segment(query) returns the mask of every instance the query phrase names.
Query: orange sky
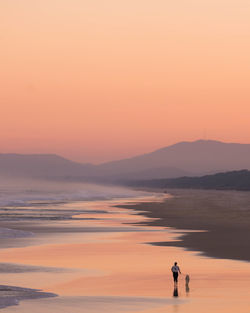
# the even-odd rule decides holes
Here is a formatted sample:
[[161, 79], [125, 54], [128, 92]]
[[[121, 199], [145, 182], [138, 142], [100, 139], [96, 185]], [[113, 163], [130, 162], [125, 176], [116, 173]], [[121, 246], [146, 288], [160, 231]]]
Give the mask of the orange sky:
[[1, 59], [0, 80], [0, 102], [1, 106], [0, 135], [0, 152], [39, 153], [56, 153], [78, 161], [98, 162], [130, 156], [146, 152], [183, 140], [192, 140], [204, 138], [250, 143], [250, 4], [249, 0], [125, 0], [0, 0], [0, 55]]

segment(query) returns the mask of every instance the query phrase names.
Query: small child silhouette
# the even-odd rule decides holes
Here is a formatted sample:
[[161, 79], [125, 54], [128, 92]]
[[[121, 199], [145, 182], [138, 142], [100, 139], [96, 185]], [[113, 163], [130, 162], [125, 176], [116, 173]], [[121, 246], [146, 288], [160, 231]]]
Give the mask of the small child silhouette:
[[185, 278], [186, 284], [187, 285], [188, 285], [190, 280], [190, 276], [188, 275], [187, 274]]

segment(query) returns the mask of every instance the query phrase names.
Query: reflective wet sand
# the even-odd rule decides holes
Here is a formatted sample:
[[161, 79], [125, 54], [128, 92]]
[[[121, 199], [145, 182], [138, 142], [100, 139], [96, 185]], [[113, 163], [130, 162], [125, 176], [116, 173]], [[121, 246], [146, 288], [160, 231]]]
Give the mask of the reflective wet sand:
[[[249, 312], [250, 302], [250, 264], [246, 262], [207, 258], [181, 248], [152, 246], [149, 242], [178, 240], [178, 231], [170, 229], [132, 225], [146, 218], [131, 211], [114, 207], [119, 201], [104, 201], [100, 202], [80, 202], [61, 205], [63, 210], [73, 209], [81, 211], [87, 209], [87, 213], [76, 215], [74, 220], [44, 222], [34, 223], [33, 228], [35, 235], [29, 245], [22, 247], [2, 249], [0, 253], [0, 259], [2, 263], [11, 263], [39, 267], [41, 271], [36, 271], [12, 273], [1, 273], [1, 284], [40, 289], [44, 291], [58, 294], [56, 298], [29, 300], [22, 301], [19, 306], [4, 308], [3, 312], [77, 312], [143, 312], [147, 313], [178, 312], [182, 313], [195, 312], [239, 312], [243, 313]], [[178, 288], [174, 288], [170, 271], [173, 261], [178, 261], [183, 273], [180, 277]], [[185, 284], [185, 274], [190, 274], [190, 285]], [[61, 231], [45, 231], [53, 228]], [[22, 225], [26, 231], [28, 226]], [[39, 231], [35, 232], [36, 226]]]

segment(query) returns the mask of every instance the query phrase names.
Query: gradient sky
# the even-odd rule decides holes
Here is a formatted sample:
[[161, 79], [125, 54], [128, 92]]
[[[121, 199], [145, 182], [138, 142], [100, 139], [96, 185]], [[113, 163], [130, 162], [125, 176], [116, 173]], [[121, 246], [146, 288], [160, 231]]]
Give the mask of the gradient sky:
[[37, 153], [56, 153], [78, 161], [99, 162], [131, 156], [153, 150], [182, 140], [213, 139], [246, 143], [250, 143], [250, 0], [125, 0], [0, 0], [0, 102], [1, 106], [0, 125], [0, 152]]

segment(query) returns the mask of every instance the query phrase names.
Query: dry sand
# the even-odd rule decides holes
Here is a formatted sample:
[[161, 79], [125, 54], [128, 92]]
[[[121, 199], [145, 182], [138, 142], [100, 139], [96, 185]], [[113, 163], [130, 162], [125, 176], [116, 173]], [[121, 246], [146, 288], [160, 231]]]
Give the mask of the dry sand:
[[228, 191], [215, 191], [171, 189], [170, 194], [174, 196], [161, 203], [154, 202], [122, 206], [123, 207], [139, 211], [144, 215], [151, 218], [158, 218], [155, 220], [141, 223], [145, 225], [172, 227], [179, 229], [196, 230], [205, 230], [205, 232], [184, 232], [179, 241], [169, 242], [156, 242], [151, 244], [159, 245], [183, 247], [195, 251], [201, 251], [204, 255], [219, 258], [242, 260], [249, 261], [250, 257], [249, 241], [250, 237], [250, 192]]

